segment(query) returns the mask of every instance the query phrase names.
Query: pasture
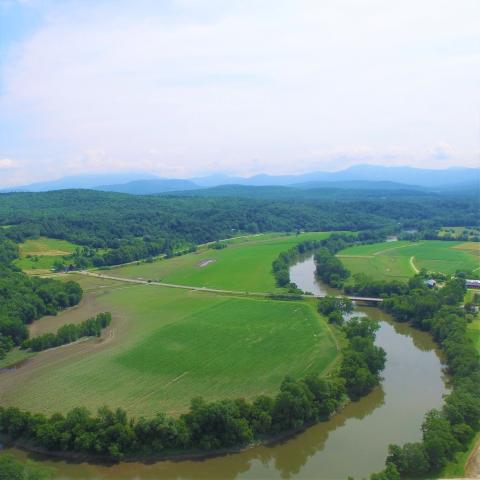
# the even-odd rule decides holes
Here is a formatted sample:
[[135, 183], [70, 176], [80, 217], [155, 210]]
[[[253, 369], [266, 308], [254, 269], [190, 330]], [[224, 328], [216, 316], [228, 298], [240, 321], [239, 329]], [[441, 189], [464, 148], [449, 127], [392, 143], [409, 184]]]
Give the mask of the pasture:
[[13, 262], [16, 266], [30, 273], [41, 273], [50, 272], [55, 262], [64, 257], [69, 255], [74, 252], [78, 246], [65, 240], [61, 240], [44, 237], [40, 237], [37, 239], [29, 239], [19, 245], [20, 257]]
[[49, 332], [65, 323], [84, 319], [96, 312], [108, 310], [113, 313], [113, 322], [100, 339], [92, 339], [38, 353], [13, 373], [0, 372], [0, 403], [42, 412], [64, 411], [82, 404], [93, 410], [104, 404], [123, 407], [133, 416], [151, 416], [161, 411], [174, 415], [184, 412], [194, 396], [202, 396], [209, 400], [240, 397], [251, 398], [260, 394], [274, 394], [286, 374], [299, 377], [309, 373], [319, 373], [334, 363], [337, 357], [336, 343], [326, 323], [318, 316], [312, 303], [280, 301], [227, 296], [147, 285], [131, 285], [77, 276], [88, 292], [80, 306], [55, 317], [46, 317], [35, 322], [38, 334], [43, 330], [42, 323], [47, 322]]
[[376, 279], [383, 280], [406, 280], [421, 269], [448, 274], [452, 274], [459, 270], [474, 270], [480, 267], [480, 244], [472, 242], [453, 242], [430, 240], [424, 240], [416, 242], [404, 241], [387, 242], [350, 247], [341, 251], [337, 255], [349, 270], [353, 273], [365, 273]]
[[275, 280], [272, 274], [272, 263], [280, 253], [307, 239], [320, 239], [327, 238], [330, 233], [321, 232], [296, 235], [266, 234], [239, 238], [229, 242], [227, 249], [215, 250], [204, 247], [195, 252], [171, 259], [157, 260], [151, 263], [144, 262], [111, 269], [111, 275], [122, 277], [158, 281], [169, 283], [183, 285], [232, 290], [258, 292], [270, 292], [279, 290], [275, 284]]

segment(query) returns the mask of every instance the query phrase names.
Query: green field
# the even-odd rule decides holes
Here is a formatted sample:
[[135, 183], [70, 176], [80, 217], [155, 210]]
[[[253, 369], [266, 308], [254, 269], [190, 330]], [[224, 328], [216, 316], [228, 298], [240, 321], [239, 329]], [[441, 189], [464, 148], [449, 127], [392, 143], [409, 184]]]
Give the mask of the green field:
[[272, 263], [280, 253], [305, 240], [326, 238], [329, 233], [307, 233], [298, 235], [282, 236], [275, 234], [252, 236], [232, 241], [227, 248], [220, 250], [202, 248], [197, 252], [166, 260], [158, 260], [152, 263], [140, 263], [111, 269], [110, 274], [115, 276], [156, 281], [184, 285], [232, 290], [258, 292], [269, 292], [277, 290], [272, 272]]
[[448, 274], [452, 274], [459, 270], [473, 270], [480, 267], [480, 244], [469, 242], [452, 242], [429, 240], [414, 242], [404, 241], [386, 242], [350, 247], [341, 251], [338, 256], [349, 270], [353, 273], [364, 273], [380, 280], [405, 280], [415, 274], [417, 270], [424, 269], [428, 271], [441, 272]]
[[328, 327], [317, 314], [312, 303], [292, 302], [234, 297], [147, 285], [126, 285], [119, 282], [113, 287], [101, 279], [77, 277], [82, 283], [86, 280], [89, 292], [80, 306], [57, 317], [48, 317], [35, 322], [40, 327], [44, 320], [49, 322], [49, 331], [64, 323], [75, 321], [96, 311], [111, 310], [114, 320], [102, 339], [91, 339], [37, 354], [13, 374], [0, 374], [0, 403], [43, 412], [63, 411], [81, 404], [93, 409], [105, 404], [124, 407], [130, 414], [151, 416], [160, 410], [175, 415], [188, 409], [191, 398], [200, 395], [208, 399], [243, 397], [248, 398], [264, 393], [275, 394], [286, 373], [295, 377], [321, 372], [335, 361], [337, 354], [336, 343]]
[[50, 271], [56, 261], [74, 252], [78, 246], [67, 241], [43, 237], [36, 239], [29, 239], [19, 245], [20, 257], [13, 262], [17, 267], [30, 272], [35, 271], [41, 272]]

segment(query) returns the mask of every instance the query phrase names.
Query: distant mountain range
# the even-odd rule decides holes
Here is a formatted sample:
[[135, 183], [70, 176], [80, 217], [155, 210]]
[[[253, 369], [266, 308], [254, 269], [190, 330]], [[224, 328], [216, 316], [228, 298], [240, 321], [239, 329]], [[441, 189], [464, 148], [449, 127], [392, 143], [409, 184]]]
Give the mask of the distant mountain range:
[[132, 178], [153, 179], [158, 178], [153, 175], [143, 172], [132, 171], [130, 172], [104, 174], [92, 174], [72, 176], [68, 176], [55, 180], [43, 182], [32, 183], [32, 184], [4, 189], [1, 191], [19, 191], [38, 192], [67, 189], [92, 189], [99, 186], [113, 183], [118, 184], [123, 184], [132, 180]]
[[129, 172], [95, 175], [68, 176], [57, 180], [4, 189], [3, 192], [12, 191], [29, 191], [33, 192], [77, 188], [125, 193], [138, 195], [157, 194], [176, 192], [189, 192], [189, 194], [202, 190], [202, 196], [206, 194], [209, 189], [213, 188], [212, 193], [218, 195], [218, 187], [228, 185], [228, 191], [233, 192], [232, 185], [255, 187], [286, 187], [305, 190], [342, 189], [392, 191], [396, 190], [421, 191], [431, 191], [478, 190], [480, 169], [457, 167], [439, 170], [408, 167], [390, 167], [367, 165], [358, 165], [336, 172], [314, 172], [298, 175], [273, 175], [263, 174], [250, 177], [239, 177], [224, 175], [215, 175], [186, 179], [176, 179], [160, 178], [144, 172]]
[[282, 185], [287, 186], [316, 182], [344, 182], [355, 181], [378, 182], [389, 182], [426, 187], [441, 187], [454, 184], [471, 183], [475, 178], [478, 182], [480, 169], [460, 167], [453, 167], [446, 169], [423, 169], [411, 167], [391, 167], [368, 165], [356, 165], [337, 172], [314, 172], [298, 175], [287, 175], [277, 176], [262, 174], [246, 178], [242, 177], [214, 176], [196, 178], [190, 179], [195, 183], [203, 187], [208, 187], [226, 184], [232, 184], [258, 186]]
[[157, 179], [136, 180], [125, 183], [109, 185], [102, 185], [94, 187], [95, 190], [125, 193], [140, 195], [155, 194], [176, 191], [196, 190], [200, 188], [200, 186], [189, 180], [175, 179], [167, 179], [155, 178]]

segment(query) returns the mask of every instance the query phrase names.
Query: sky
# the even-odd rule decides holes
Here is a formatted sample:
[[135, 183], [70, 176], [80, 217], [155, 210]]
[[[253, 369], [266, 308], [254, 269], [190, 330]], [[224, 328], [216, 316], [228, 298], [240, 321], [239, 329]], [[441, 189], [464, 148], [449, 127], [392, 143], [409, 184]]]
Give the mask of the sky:
[[358, 163], [443, 168], [453, 166], [480, 166], [480, 1], [472, 0], [128, 0], [0, 0], [0, 187], [93, 172], [143, 171], [164, 177], [186, 178], [218, 172], [246, 176], [262, 173], [283, 174], [339, 170]]

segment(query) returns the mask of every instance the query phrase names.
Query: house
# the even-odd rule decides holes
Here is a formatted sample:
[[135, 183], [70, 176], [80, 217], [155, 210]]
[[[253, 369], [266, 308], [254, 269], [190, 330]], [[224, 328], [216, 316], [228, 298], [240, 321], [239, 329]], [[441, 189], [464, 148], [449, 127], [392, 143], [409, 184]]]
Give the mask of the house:
[[480, 289], [480, 280], [474, 279], [466, 279], [465, 282], [465, 284], [467, 288]]
[[429, 279], [425, 281], [425, 283], [429, 288], [433, 288], [435, 287], [437, 282], [435, 282], [437, 281], [433, 279]]

